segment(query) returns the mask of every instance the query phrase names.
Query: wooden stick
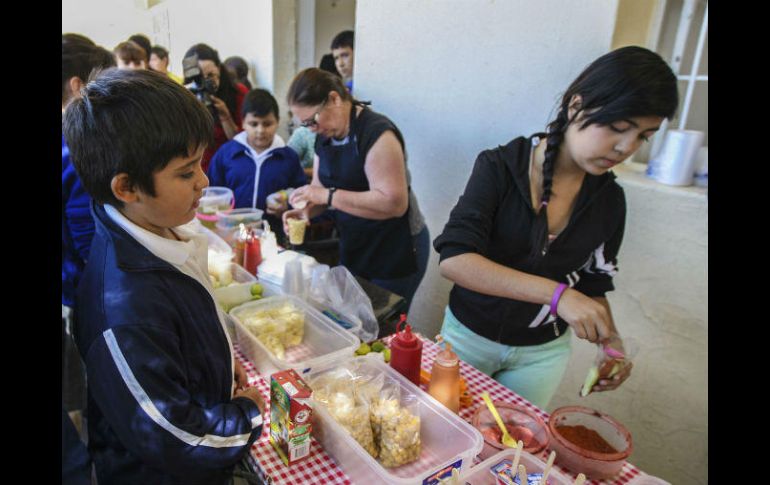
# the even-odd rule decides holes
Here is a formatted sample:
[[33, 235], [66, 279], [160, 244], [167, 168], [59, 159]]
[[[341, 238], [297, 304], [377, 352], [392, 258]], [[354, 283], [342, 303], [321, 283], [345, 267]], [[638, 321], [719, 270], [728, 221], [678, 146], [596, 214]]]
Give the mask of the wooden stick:
[[546, 479], [552, 467], [556, 455], [555, 451], [551, 451], [550, 455], [549, 456], [542, 476], [541, 483], [544, 485], [546, 485]]
[[520, 459], [521, 453], [522, 447], [523, 449], [523, 444], [521, 440], [519, 440], [517, 444], [514, 460], [511, 469], [512, 473], [515, 473], [518, 468], [517, 469]]
[[520, 485], [521, 484], [527, 485], [528, 483], [527, 475], [525, 466], [523, 464], [518, 466], [518, 473], [520, 481]]
[[586, 478], [586, 477], [583, 473], [579, 473], [574, 483], [574, 485], [581, 485], [585, 482]]

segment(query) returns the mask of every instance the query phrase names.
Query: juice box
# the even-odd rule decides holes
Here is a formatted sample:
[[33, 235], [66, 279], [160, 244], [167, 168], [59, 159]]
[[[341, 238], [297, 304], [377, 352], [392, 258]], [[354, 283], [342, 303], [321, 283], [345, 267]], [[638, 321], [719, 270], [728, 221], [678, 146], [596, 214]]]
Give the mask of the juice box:
[[287, 466], [310, 455], [311, 433], [312, 429], [311, 422], [312, 408], [310, 402], [312, 390], [293, 369], [272, 373], [270, 386], [271, 406], [270, 441], [282, 460]]

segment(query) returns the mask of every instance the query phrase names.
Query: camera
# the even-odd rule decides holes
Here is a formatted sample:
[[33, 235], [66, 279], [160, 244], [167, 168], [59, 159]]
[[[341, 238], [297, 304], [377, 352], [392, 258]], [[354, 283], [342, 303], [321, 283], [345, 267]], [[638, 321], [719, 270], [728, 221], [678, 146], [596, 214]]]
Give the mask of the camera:
[[216, 119], [216, 110], [211, 99], [211, 95], [215, 95], [217, 90], [216, 84], [213, 80], [204, 78], [201, 70], [198, 64], [198, 57], [196, 53], [194, 55], [184, 58], [182, 62], [183, 66], [184, 84], [211, 112]]

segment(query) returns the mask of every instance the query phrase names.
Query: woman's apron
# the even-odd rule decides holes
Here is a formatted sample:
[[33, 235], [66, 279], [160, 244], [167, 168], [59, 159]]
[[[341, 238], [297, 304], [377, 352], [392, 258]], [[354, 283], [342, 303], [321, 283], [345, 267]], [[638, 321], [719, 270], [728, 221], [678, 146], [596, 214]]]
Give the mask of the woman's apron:
[[[340, 240], [340, 262], [354, 274], [367, 279], [389, 279], [405, 277], [417, 271], [415, 251], [409, 225], [409, 210], [399, 217], [382, 220], [375, 220], [358, 217], [339, 210], [332, 210]], [[318, 144], [319, 167], [318, 171], [319, 179], [324, 186], [359, 192], [368, 191], [369, 186], [364, 169], [365, 159], [359, 155], [356, 130], [356, 103], [351, 107], [351, 115], [348, 134], [348, 141], [345, 145], [333, 146], [330, 138]]]

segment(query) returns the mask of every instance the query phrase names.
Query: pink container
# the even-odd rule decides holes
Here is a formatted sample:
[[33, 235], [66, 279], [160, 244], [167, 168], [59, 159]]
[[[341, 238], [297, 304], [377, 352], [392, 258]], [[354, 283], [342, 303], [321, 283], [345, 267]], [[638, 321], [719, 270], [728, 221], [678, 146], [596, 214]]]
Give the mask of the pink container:
[[[633, 450], [632, 438], [628, 430], [620, 423], [611, 417], [598, 411], [580, 406], [566, 406], [557, 409], [551, 413], [548, 423], [548, 431], [550, 435], [550, 441], [549, 448], [557, 453], [555, 462], [577, 474], [581, 472], [591, 479], [609, 479], [618, 474], [626, 460]], [[555, 428], [558, 426], [583, 426], [596, 432], [618, 453], [603, 453], [587, 450], [568, 440]]]
[[[526, 428], [532, 433], [529, 442], [525, 441], [523, 450], [534, 455], [545, 449], [549, 442], [549, 438], [545, 423], [535, 412], [521, 406], [500, 401], [492, 401], [504, 423]], [[509, 448], [501, 444], [499, 440], [491, 438], [500, 434], [500, 429], [486, 405], [482, 403], [471, 418], [471, 424], [483, 434], [485, 444], [478, 458], [485, 459], [501, 451]], [[509, 428], [509, 432], [515, 440], [519, 438], [519, 433]]]

